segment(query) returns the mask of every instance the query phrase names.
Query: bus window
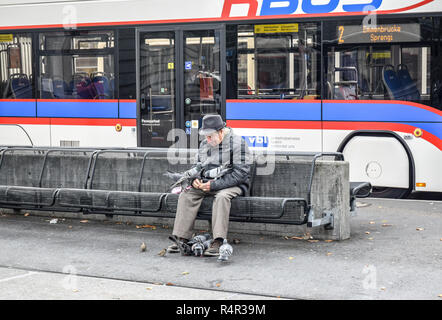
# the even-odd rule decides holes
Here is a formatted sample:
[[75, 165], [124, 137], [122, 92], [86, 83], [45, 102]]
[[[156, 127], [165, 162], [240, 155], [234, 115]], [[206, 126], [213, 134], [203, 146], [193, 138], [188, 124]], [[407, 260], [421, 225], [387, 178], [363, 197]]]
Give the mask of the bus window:
[[135, 30], [134, 28], [129, 28], [127, 29], [120, 29], [118, 33], [119, 41], [119, 73], [118, 77], [119, 87], [119, 99], [136, 99], [136, 65]]
[[442, 98], [442, 72], [439, 64], [441, 48], [441, 27], [439, 18], [418, 18], [412, 19], [379, 20], [375, 26], [365, 25], [360, 21], [332, 22], [325, 22], [324, 29], [324, 48], [326, 55], [326, 98], [337, 100], [399, 100], [416, 102], [432, 106], [440, 109]]
[[[320, 44], [318, 24], [313, 23], [286, 23], [288, 24], [248, 25], [229, 26], [227, 44], [228, 42], [228, 64], [232, 63], [229, 59], [229, 55], [237, 57], [237, 68], [230, 68], [230, 72], [235, 73], [233, 77], [237, 81], [236, 92], [228, 91], [228, 97], [243, 99], [317, 99], [320, 95]], [[231, 40], [236, 38], [236, 43]], [[237, 29], [234, 33], [232, 29]]]
[[40, 98], [47, 99], [113, 99], [115, 95], [114, 64], [114, 37], [113, 32], [107, 31], [76, 31], [74, 32], [55, 32], [40, 34], [40, 75], [39, 80]]
[[33, 88], [32, 57], [32, 38], [30, 34], [0, 34], [0, 98], [7, 99], [29, 99], [34, 97]]

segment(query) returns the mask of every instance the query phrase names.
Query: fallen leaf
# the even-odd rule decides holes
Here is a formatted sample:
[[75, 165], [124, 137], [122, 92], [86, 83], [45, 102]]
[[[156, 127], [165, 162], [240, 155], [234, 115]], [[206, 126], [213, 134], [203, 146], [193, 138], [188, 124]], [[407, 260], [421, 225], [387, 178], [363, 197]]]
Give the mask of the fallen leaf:
[[87, 223], [90, 221], [86, 219], [85, 220], [81, 220], [80, 223]]
[[146, 224], [147, 225], [136, 225], [137, 230], [138, 229], [143, 228], [152, 228], [150, 229], [155, 230], [156, 228], [155, 226]]
[[26, 217], [30, 215], [30, 213], [25, 213], [24, 216]]
[[368, 240], [373, 240], [373, 238], [371, 237], [369, 237]]
[[302, 237], [293, 236], [292, 238], [291, 236], [291, 239], [300, 240], [306, 240]]
[[183, 274], [181, 275], [188, 275], [190, 273], [186, 271], [181, 273]]
[[174, 284], [170, 282], [166, 283], [166, 286], [174, 286]]
[[419, 227], [415, 229], [418, 231], [423, 231], [424, 229], [425, 228]]
[[375, 224], [375, 221], [370, 221], [369, 224]]
[[367, 231], [364, 233], [368, 235], [371, 233]]
[[330, 256], [334, 253], [329, 252], [328, 251], [327, 256]]
[[150, 287], [147, 287], [146, 290], [152, 290], [154, 288]]
[[158, 255], [163, 257], [164, 256], [166, 255], [167, 249], [162, 249], [158, 254]]
[[379, 289], [385, 291], [386, 289], [386, 287], [382, 287]]
[[390, 227], [393, 225], [385, 223], [381, 225], [383, 226], [381, 227]]
[[216, 283], [216, 287], [220, 287], [222, 285], [220, 283]]
[[76, 289], [71, 290], [76, 293], [76, 292], [80, 292], [78, 291], [80, 290]]
[[357, 200], [356, 205], [357, 208], [369, 206], [371, 205], [369, 203], [359, 202]]
[[329, 243], [335, 241], [333, 240], [324, 240], [324, 242]]
[[319, 240], [307, 240], [308, 242], [313, 243], [319, 242]]

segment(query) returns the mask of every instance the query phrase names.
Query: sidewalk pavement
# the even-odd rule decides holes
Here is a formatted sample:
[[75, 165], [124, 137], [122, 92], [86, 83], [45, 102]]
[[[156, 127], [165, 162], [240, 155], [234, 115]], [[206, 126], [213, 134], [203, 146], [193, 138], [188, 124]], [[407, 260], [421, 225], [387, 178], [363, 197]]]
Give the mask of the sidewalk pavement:
[[[256, 299], [278, 298], [299, 299], [419, 299], [442, 300], [442, 202], [431, 201], [365, 199], [358, 202], [358, 215], [351, 220], [351, 239], [344, 241], [318, 241], [306, 235], [284, 234], [277, 236], [266, 236], [229, 233], [229, 240], [239, 239], [239, 243], [233, 245], [234, 252], [230, 262], [221, 263], [212, 257], [184, 257], [177, 254], [158, 255], [169, 243], [167, 237], [171, 231], [170, 227], [138, 225], [130, 222], [85, 220], [39, 216], [24, 211], [17, 215], [5, 209], [0, 216], [0, 240], [2, 244], [0, 260], [0, 299]], [[143, 241], [146, 245], [146, 252], [139, 251]]]

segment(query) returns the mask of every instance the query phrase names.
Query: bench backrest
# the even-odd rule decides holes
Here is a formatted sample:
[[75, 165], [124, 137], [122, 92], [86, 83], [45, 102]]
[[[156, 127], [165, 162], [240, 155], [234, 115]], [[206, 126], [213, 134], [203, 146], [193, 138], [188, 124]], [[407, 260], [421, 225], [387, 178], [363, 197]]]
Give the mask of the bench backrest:
[[19, 150], [3, 150], [0, 160], [0, 185], [34, 187], [38, 187], [41, 171], [43, 164], [45, 151], [28, 149], [30, 150], [17, 149]]
[[86, 185], [87, 175], [90, 164], [93, 151], [61, 150], [52, 150], [47, 153], [41, 180], [41, 187], [48, 188], [66, 188], [83, 189]]

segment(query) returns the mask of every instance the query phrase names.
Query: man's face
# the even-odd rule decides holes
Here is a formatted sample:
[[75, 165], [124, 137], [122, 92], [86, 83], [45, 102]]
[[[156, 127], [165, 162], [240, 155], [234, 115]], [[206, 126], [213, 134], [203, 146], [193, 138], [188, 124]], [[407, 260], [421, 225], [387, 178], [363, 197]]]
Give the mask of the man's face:
[[222, 142], [224, 135], [223, 130], [219, 130], [209, 135], [206, 135], [207, 142], [213, 147], [218, 145]]

